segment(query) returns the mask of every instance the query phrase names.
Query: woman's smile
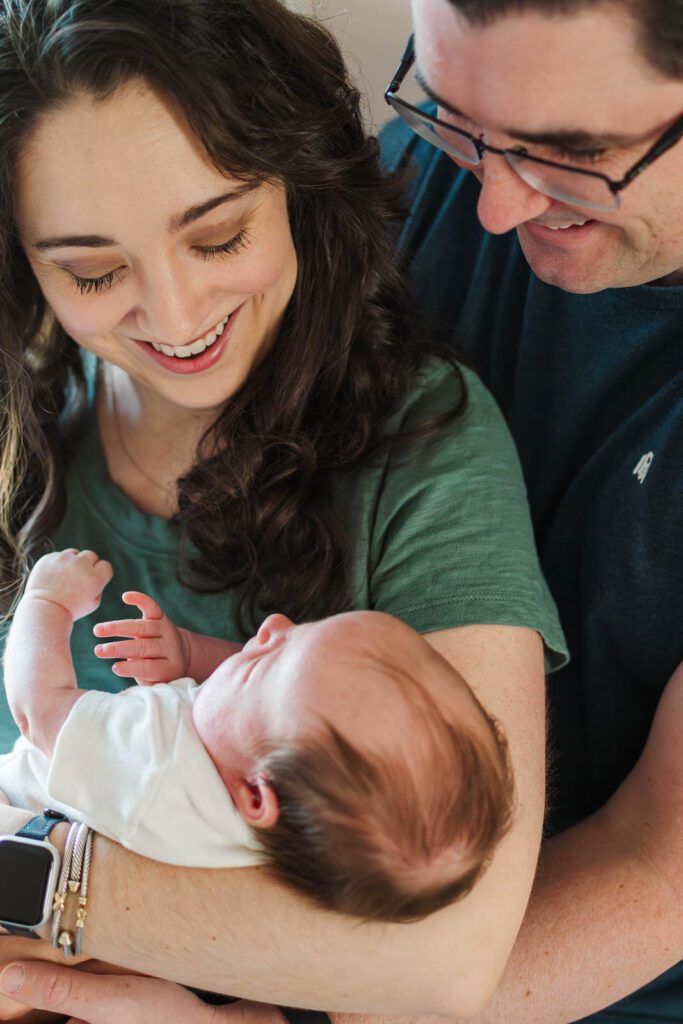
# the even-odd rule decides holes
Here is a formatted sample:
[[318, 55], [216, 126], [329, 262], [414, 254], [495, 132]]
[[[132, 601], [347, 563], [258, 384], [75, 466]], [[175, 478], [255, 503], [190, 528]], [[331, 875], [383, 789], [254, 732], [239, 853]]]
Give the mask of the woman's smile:
[[159, 365], [173, 373], [180, 374], [189, 374], [202, 373], [215, 365], [226, 350], [242, 305], [221, 321], [212, 330], [185, 346], [171, 346], [155, 342], [136, 341], [143, 351]]

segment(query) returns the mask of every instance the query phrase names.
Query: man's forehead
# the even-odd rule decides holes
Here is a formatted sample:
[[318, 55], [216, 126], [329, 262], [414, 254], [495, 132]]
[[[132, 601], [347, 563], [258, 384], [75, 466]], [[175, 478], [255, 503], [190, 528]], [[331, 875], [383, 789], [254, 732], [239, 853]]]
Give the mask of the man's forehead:
[[620, 136], [634, 142], [676, 117], [683, 109], [683, 81], [660, 76], [640, 52], [636, 28], [631, 19], [607, 6], [591, 7], [572, 15], [549, 17], [530, 10], [506, 15], [484, 26], [472, 26], [459, 15], [450, 0], [413, 0], [417, 64], [420, 75], [433, 94], [487, 129], [505, 132], [514, 127], [517, 137], [561, 133], [594, 137], [613, 137], [616, 145]]
[[[622, 132], [609, 130], [589, 129], [578, 124], [561, 126], [550, 118], [546, 124], [541, 123], [533, 132], [523, 126], [522, 122], [496, 125], [504, 134], [519, 141], [531, 144], [548, 144], [577, 149], [593, 147], [605, 148], [634, 145], [648, 140], [652, 134], [652, 126], [643, 132]], [[416, 79], [425, 95], [439, 106], [441, 110], [460, 118], [467, 118], [468, 114], [451, 100], [447, 99], [431, 87], [425, 76], [418, 67], [416, 71]]]

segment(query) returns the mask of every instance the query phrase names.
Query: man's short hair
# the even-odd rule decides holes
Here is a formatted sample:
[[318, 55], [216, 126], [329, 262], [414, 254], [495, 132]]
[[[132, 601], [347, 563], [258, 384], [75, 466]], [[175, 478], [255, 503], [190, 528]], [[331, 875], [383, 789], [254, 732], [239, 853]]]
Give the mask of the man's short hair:
[[683, 77], [683, 0], [450, 0], [451, 4], [473, 25], [484, 26], [505, 15], [529, 10], [548, 15], [568, 15], [592, 8], [613, 8], [629, 15], [637, 25], [643, 54], [651, 65], [665, 75], [676, 78]]

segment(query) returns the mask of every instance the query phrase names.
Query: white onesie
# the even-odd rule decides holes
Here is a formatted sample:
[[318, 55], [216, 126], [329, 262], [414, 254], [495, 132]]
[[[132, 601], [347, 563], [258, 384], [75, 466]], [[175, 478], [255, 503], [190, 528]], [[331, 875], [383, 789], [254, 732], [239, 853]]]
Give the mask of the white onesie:
[[21, 737], [11, 753], [0, 757], [0, 787], [13, 805], [39, 811], [48, 805], [90, 825], [95, 830], [143, 856], [173, 864], [198, 867], [239, 867], [260, 863], [257, 841], [234, 805], [224, 783], [197, 734], [192, 718], [192, 705], [199, 688], [193, 680], [185, 678], [149, 687], [133, 686], [119, 694], [88, 690], [75, 704], [60, 731], [51, 760]]

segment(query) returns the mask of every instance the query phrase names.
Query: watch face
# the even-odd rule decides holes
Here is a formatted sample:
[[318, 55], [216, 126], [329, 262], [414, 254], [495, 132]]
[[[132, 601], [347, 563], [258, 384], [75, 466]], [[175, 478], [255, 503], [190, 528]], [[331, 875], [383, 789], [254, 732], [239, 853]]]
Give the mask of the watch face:
[[0, 921], [31, 927], [36, 927], [43, 922], [45, 899], [51, 874], [55, 863], [51, 848], [40, 843], [22, 841], [10, 839], [0, 839]]

